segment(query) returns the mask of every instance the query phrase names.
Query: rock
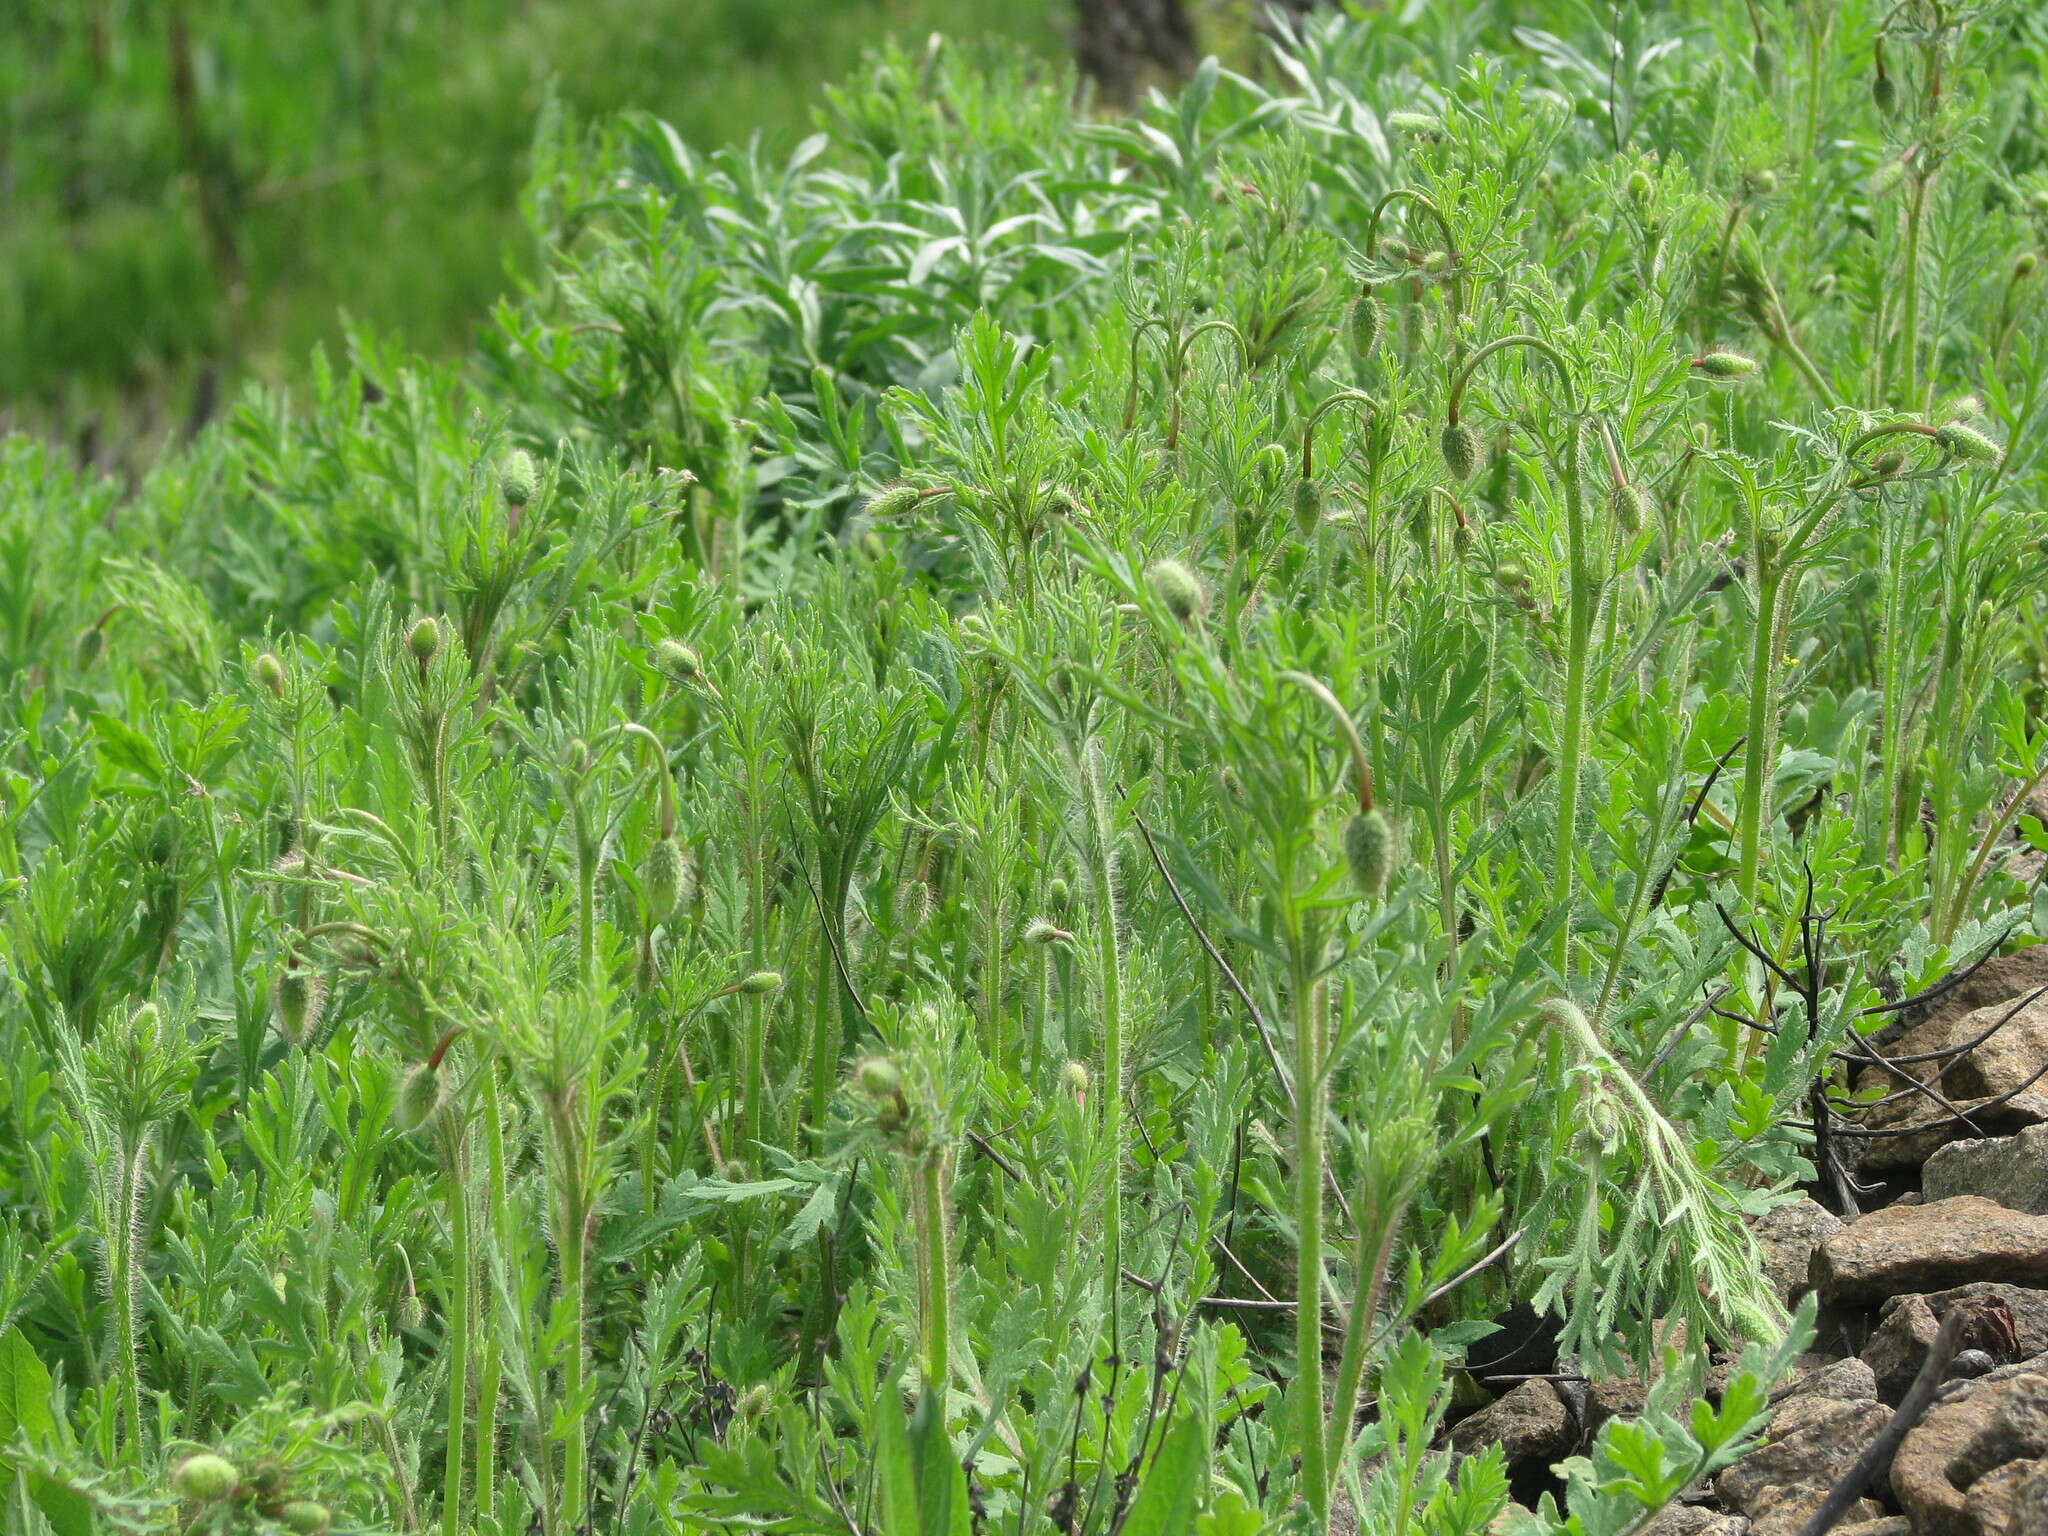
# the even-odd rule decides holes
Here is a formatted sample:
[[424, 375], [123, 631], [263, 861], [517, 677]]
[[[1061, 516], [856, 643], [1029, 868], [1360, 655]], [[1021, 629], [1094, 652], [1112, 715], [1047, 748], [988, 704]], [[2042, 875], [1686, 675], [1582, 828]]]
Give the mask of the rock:
[[2015, 1493], [2006, 1536], [2048, 1536], [2048, 1471], [2037, 1470]]
[[1750, 1520], [1742, 1515], [1724, 1513], [1707, 1505], [1674, 1503], [1668, 1505], [1650, 1520], [1638, 1536], [1746, 1536], [1752, 1526]]
[[1572, 1418], [1554, 1386], [1547, 1379], [1523, 1382], [1489, 1405], [1459, 1422], [1449, 1433], [1454, 1449], [1470, 1455], [1490, 1445], [1499, 1445], [1509, 1462], [1540, 1460], [1546, 1463], [1569, 1454], [1577, 1438]]
[[[1936, 1014], [1880, 1047], [1888, 1057], [1899, 1058], [1953, 1051], [1989, 1035], [1954, 1058], [1905, 1063], [1904, 1069], [1932, 1087], [1959, 1109], [1971, 1110], [2005, 1094], [2029, 1089], [2048, 1062], [2048, 996], [2025, 1000], [2048, 982], [2048, 946], [2036, 946], [1994, 960], [1945, 997]], [[1910, 1168], [1947, 1142], [1973, 1136], [2002, 1135], [2048, 1119], [2048, 1101], [2042, 1094], [2020, 1091], [2013, 1100], [1974, 1117], [1976, 1125], [1931, 1129], [1927, 1135], [1865, 1140], [1859, 1167], [1866, 1172]], [[1925, 1095], [1913, 1093], [1859, 1117], [1867, 1128], [1893, 1129], [1945, 1121], [1949, 1111]], [[1879, 1067], [1864, 1067], [1854, 1080], [1858, 1092], [1892, 1094], [1905, 1087], [1899, 1077]]]
[[2012, 1209], [2036, 1215], [2048, 1214], [2048, 1123], [2024, 1128], [2012, 1136], [1955, 1141], [1934, 1151], [1927, 1159], [1923, 1174], [1923, 1188], [1929, 1201], [1960, 1195], [1977, 1195]]
[[[1968, 1126], [1944, 1124], [1916, 1134], [1867, 1140], [1857, 1167], [1860, 1173], [1881, 1175], [1920, 1167], [1933, 1152], [1952, 1141], [1976, 1135]], [[2034, 1124], [2048, 1122], [2048, 1095], [2028, 1091], [1992, 1106], [1985, 1097], [1949, 1098], [1957, 1109], [1971, 1113], [1978, 1130], [1986, 1136], [2007, 1136]], [[1922, 1125], [1947, 1118], [1947, 1111], [1918, 1095], [1866, 1113], [1859, 1122], [1872, 1129]]]
[[2011, 1461], [1983, 1475], [1969, 1489], [1965, 1497], [1965, 1513], [1981, 1536], [2009, 1536], [2021, 1489], [2033, 1480], [2048, 1464], [2040, 1459]]
[[1809, 1280], [1826, 1301], [1874, 1303], [1896, 1295], [1987, 1279], [2022, 1285], [2048, 1282], [2048, 1219], [2010, 1211], [1978, 1197], [1961, 1196], [1916, 1206], [1888, 1208], [1868, 1214], [1825, 1240], [1812, 1257]]
[[1843, 1227], [1843, 1221], [1811, 1199], [1802, 1197], [1772, 1210], [1752, 1223], [1752, 1231], [1763, 1253], [1766, 1275], [1780, 1301], [1790, 1307], [1806, 1290], [1812, 1253], [1820, 1243]]
[[[1720, 1473], [1715, 1489], [1724, 1502], [1751, 1518], [1756, 1536], [1793, 1536], [1825, 1501], [1833, 1485], [1851, 1467], [1891, 1416], [1883, 1405], [1871, 1399], [1847, 1400], [1815, 1394], [1797, 1393], [1773, 1413], [1762, 1446], [1740, 1462]], [[1843, 1517], [1852, 1522], [1881, 1517], [1883, 1509], [1870, 1499], [1860, 1499]]]
[[[1874, 1371], [1881, 1397], [1896, 1405], [1916, 1377], [1941, 1322], [1956, 1305], [1969, 1305], [1977, 1314], [1961, 1336], [1950, 1376], [1976, 1377], [1998, 1365], [2048, 1352], [2048, 1292], [1995, 1283], [1978, 1283], [1928, 1295], [1899, 1295], [1885, 1302], [1877, 1325], [1860, 1356]], [[1964, 1359], [1970, 1354], [1984, 1357], [1981, 1365]]]
[[1831, 1536], [1912, 1536], [1913, 1528], [1910, 1520], [1902, 1516], [1887, 1516], [1845, 1525], [1838, 1525], [1832, 1528]]
[[2048, 1374], [2029, 1370], [2000, 1380], [1972, 1384], [1939, 1401], [1905, 1438], [1895, 1457], [1891, 1474], [1891, 1488], [1919, 1536], [2006, 1536], [2002, 1528], [1982, 1526], [1979, 1521], [2019, 1507], [2021, 1486], [2003, 1481], [1992, 1484], [1973, 1506], [1969, 1495], [1984, 1476], [2014, 1461], [2032, 1461], [2048, 1452]]

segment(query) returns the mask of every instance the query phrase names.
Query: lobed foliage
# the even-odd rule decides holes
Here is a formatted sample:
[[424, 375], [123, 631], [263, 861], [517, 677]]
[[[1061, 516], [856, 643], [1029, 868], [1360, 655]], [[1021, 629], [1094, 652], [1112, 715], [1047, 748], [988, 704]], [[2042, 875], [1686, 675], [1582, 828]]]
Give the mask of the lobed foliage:
[[1853, 1201], [1856, 1134], [1828, 1059], [1888, 1003], [2043, 925], [2037, 886], [2005, 862], [2040, 779], [2042, 384], [2038, 18], [2021, 8], [1580, 9], [1508, 35], [1461, 6], [1305, 21], [1252, 78], [1214, 65], [1126, 121], [1086, 121], [1035, 71], [881, 53], [830, 97], [827, 129], [789, 155], [698, 151], [650, 118], [552, 148], [528, 197], [548, 275], [504, 306], [473, 370], [419, 363], [363, 335], [296, 400], [261, 389], [129, 493], [20, 438], [0, 450], [7, 1098], [0, 1102], [0, 1348], [12, 1529], [915, 1532], [1480, 1532], [1508, 1502], [1496, 1452], [1452, 1464], [1438, 1431], [1489, 1316], [1531, 1302], [1590, 1369], [1648, 1368], [1672, 1333], [1748, 1355], [1712, 1400], [1673, 1356], [1640, 1424], [1610, 1423], [1534, 1522], [1621, 1533], [1744, 1448], [1808, 1322], [1783, 1315], [1744, 1223], [1801, 1184]]

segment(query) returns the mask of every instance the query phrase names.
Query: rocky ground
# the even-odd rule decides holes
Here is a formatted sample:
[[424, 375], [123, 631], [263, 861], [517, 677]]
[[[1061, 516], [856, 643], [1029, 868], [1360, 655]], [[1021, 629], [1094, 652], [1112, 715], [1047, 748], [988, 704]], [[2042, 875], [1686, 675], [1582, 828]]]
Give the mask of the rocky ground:
[[[1878, 1096], [1841, 1136], [1855, 1210], [1840, 1214], [1809, 1198], [1778, 1209], [1756, 1226], [1774, 1284], [1788, 1305], [1813, 1291], [1821, 1305], [1815, 1346], [1780, 1389], [1761, 1449], [1663, 1512], [1641, 1536], [1798, 1536], [1864, 1451], [1880, 1440], [1932, 1350], [1951, 1355], [1930, 1403], [1832, 1531], [1845, 1536], [2048, 1536], [2048, 945], [1991, 960], [1944, 992], [1917, 1020], [1894, 1025], [1869, 1042], [1884, 1064], [1859, 1066], [1853, 1083], [1862, 1097]], [[1458, 1451], [1501, 1444], [1524, 1499], [1555, 1485], [1550, 1466], [1583, 1448], [1605, 1418], [1641, 1406], [1641, 1382], [1588, 1380], [1565, 1361], [1524, 1375], [1451, 1431]], [[1955, 1330], [1938, 1346], [1937, 1337], [1953, 1313]]]

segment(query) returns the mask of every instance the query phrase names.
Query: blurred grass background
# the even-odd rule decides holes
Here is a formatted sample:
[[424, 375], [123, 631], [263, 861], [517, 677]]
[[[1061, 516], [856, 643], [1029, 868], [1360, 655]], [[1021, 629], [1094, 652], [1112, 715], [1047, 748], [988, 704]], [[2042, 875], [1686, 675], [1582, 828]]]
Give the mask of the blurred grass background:
[[809, 126], [828, 85], [891, 33], [914, 44], [936, 29], [955, 39], [1013, 45], [1065, 62], [1068, 9], [1060, 0], [0, 0], [0, 424], [62, 432], [82, 458], [111, 461], [209, 415], [242, 377], [287, 377], [317, 344], [336, 342], [342, 313], [428, 353], [457, 349], [530, 258], [517, 210], [535, 124], [550, 91], [580, 121], [639, 106], [672, 121], [689, 142], [710, 147], [758, 132], [773, 144], [792, 144]]

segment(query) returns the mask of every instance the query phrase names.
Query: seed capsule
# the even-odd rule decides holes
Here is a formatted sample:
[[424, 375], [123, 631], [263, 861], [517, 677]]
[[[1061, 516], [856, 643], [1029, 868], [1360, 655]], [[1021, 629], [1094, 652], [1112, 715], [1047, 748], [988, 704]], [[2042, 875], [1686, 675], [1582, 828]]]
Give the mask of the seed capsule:
[[538, 491], [538, 478], [534, 461], [525, 450], [515, 450], [507, 459], [500, 473], [500, 492], [506, 504], [514, 508], [524, 508]]
[[1173, 617], [1182, 624], [1191, 623], [1206, 607], [1207, 597], [1200, 581], [1185, 564], [1173, 559], [1162, 559], [1152, 563], [1145, 572], [1146, 580], [1153, 593]]
[[394, 1122], [402, 1133], [409, 1135], [417, 1135], [429, 1124], [442, 1102], [442, 1086], [437, 1069], [426, 1063], [419, 1063], [409, 1068], [402, 1079], [393, 1115]]
[[239, 1472], [233, 1464], [221, 1456], [206, 1452], [200, 1452], [185, 1457], [173, 1471], [171, 1480], [174, 1491], [182, 1498], [196, 1502], [209, 1503], [225, 1499], [233, 1493], [240, 1480]]
[[1360, 894], [1368, 899], [1377, 898], [1385, 886], [1393, 855], [1394, 837], [1392, 827], [1383, 814], [1376, 809], [1353, 815], [1345, 826], [1343, 837], [1344, 854], [1354, 883]]
[[433, 616], [424, 616], [414, 624], [407, 636], [407, 647], [413, 657], [423, 666], [430, 664], [440, 650], [442, 639], [440, 628]]
[[1476, 469], [1479, 455], [1477, 436], [1469, 424], [1461, 421], [1449, 421], [1440, 435], [1440, 449], [1445, 465], [1455, 479], [1462, 481], [1468, 479]]

